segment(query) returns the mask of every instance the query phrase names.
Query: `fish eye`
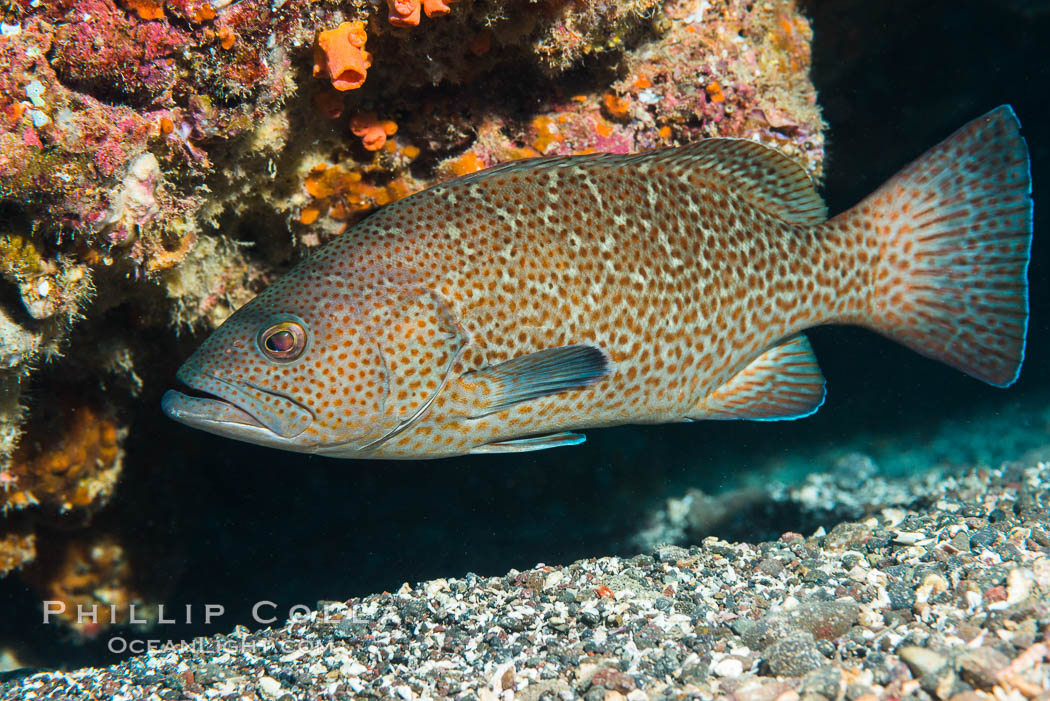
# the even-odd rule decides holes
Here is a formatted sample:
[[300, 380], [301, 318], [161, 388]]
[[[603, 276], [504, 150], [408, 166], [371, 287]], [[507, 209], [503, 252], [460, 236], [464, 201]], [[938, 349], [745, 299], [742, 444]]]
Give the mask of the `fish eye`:
[[269, 358], [276, 361], [289, 361], [298, 358], [304, 350], [306, 343], [306, 334], [303, 326], [296, 322], [286, 321], [271, 325], [259, 334], [258, 343], [260, 350]]

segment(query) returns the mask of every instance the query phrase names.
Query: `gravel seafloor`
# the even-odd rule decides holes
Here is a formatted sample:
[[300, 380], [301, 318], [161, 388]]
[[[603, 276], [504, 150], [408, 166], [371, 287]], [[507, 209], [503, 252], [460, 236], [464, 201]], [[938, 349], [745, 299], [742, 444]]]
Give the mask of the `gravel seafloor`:
[[[553, 699], [733, 698], [750, 701], [789, 699], [862, 701], [897, 698], [1050, 700], [1050, 467], [1036, 451], [1022, 461], [950, 475], [940, 471], [893, 479], [881, 488], [894, 502], [857, 521], [847, 521], [808, 536], [790, 532], [768, 543], [731, 543], [710, 536], [694, 547], [663, 546], [632, 558], [594, 558], [563, 566], [543, 566], [498, 577], [438, 579], [342, 603], [321, 602], [317, 611], [276, 628], [198, 639], [184, 646], [158, 649], [108, 668], [9, 676], [0, 693], [9, 699], [279, 699], [412, 698]], [[812, 476], [797, 489], [769, 486], [772, 498], [812, 507], [823, 499], [842, 500], [850, 485], [832, 474]], [[854, 493], [872, 493], [865, 479], [855, 479]]]

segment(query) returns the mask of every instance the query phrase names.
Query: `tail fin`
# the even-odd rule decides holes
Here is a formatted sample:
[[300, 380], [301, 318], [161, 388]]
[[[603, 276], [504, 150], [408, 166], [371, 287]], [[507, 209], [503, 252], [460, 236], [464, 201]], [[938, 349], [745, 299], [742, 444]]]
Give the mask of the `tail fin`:
[[902, 170], [855, 209], [875, 227], [878, 251], [872, 303], [873, 328], [922, 354], [944, 362], [990, 384], [1005, 387], [1017, 380], [1024, 355], [1028, 313], [1027, 271], [1032, 233], [1032, 204], [1028, 153], [1015, 112], [1006, 104], [973, 121]]

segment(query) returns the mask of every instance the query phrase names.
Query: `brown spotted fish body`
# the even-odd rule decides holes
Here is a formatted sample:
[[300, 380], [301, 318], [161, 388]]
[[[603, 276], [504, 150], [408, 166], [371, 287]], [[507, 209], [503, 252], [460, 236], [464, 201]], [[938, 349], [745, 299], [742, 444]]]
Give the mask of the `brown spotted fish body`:
[[789, 419], [813, 413], [824, 399], [824, 382], [802, 330], [826, 322], [864, 325], [994, 385], [1012, 384], [1022, 363], [1027, 319], [1027, 268], [1032, 226], [1027, 150], [1011, 108], [1003, 106], [971, 123], [911, 165], [854, 208], [827, 221], [824, 205], [803, 169], [780, 153], [746, 140], [710, 139], [683, 147], [638, 154], [546, 158], [510, 163], [437, 186], [384, 208], [316, 252], [230, 317], [180, 369], [178, 376], [195, 394], [168, 391], [162, 403], [169, 416], [206, 431], [285, 449], [351, 458], [413, 458], [538, 449], [581, 442], [569, 429], [619, 424], [715, 419]]

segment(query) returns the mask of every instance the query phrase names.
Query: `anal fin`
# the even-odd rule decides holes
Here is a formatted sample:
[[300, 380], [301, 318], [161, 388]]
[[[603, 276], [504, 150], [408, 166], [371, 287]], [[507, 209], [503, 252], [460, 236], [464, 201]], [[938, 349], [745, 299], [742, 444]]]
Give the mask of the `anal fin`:
[[586, 439], [585, 435], [569, 432], [558, 433], [513, 440], [503, 441], [486, 444], [472, 448], [468, 453], [473, 454], [480, 454], [526, 452], [537, 451], [552, 448], [582, 444]]
[[725, 384], [696, 405], [687, 413], [686, 418], [697, 420], [727, 420], [736, 419], [759, 420], [791, 420], [814, 414], [824, 401], [825, 383], [809, 342], [804, 335], [799, 334], [765, 352]]

